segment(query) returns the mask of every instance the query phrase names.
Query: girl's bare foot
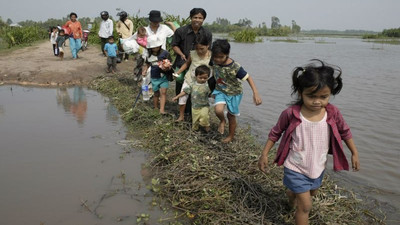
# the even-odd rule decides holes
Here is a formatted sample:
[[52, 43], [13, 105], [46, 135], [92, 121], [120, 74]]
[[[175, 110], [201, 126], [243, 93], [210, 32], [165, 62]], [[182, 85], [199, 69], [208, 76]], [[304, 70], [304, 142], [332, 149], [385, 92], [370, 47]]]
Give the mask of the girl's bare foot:
[[228, 143], [232, 141], [233, 139], [233, 137], [229, 136], [227, 137], [221, 141], [223, 142], [221, 143]]
[[224, 132], [226, 121], [224, 120], [222, 121], [221, 121], [218, 127], [218, 131], [220, 134], [224, 134]]

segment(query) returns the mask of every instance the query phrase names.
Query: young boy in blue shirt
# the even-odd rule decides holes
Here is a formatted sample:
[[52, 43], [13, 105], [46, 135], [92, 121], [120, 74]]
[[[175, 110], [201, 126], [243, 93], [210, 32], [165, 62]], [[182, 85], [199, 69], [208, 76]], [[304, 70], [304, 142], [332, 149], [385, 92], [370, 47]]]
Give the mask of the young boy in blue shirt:
[[117, 58], [118, 52], [118, 48], [116, 44], [114, 42], [114, 37], [112, 36], [111, 35], [108, 39], [108, 43], [106, 43], [104, 47], [104, 51], [107, 57], [107, 66], [108, 66], [107, 70], [108, 74], [110, 72], [114, 74], [116, 70]]

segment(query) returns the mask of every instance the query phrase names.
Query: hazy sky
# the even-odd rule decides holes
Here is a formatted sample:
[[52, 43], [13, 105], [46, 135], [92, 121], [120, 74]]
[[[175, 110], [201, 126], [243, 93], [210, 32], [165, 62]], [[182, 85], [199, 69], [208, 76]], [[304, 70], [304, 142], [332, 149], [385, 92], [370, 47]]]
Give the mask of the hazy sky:
[[293, 19], [303, 30], [320, 29], [332, 29], [336, 30], [357, 29], [380, 31], [384, 29], [400, 27], [400, 0], [277, 0], [152, 0], [146, 1], [130, 0], [19, 0], [0, 0], [0, 15], [4, 21], [10, 18], [14, 23], [27, 20], [44, 21], [50, 18], [61, 18], [73, 11], [77, 13], [79, 17], [97, 17], [102, 10], [107, 10], [112, 16], [116, 17], [116, 7], [127, 11], [129, 15], [135, 14], [140, 10], [139, 16], [146, 16], [150, 10], [156, 9], [169, 14], [187, 17], [191, 9], [195, 7], [204, 8], [208, 14], [205, 22], [211, 23], [218, 17], [227, 19], [234, 23], [243, 18], [249, 18], [255, 25], [265, 22], [270, 28], [271, 16], [278, 16], [282, 25], [290, 25]]

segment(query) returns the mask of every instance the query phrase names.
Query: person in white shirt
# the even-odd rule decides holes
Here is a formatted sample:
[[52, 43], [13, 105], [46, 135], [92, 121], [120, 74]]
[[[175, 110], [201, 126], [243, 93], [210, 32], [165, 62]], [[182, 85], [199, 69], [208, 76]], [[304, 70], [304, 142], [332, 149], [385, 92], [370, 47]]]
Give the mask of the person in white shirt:
[[[172, 37], [176, 29], [175, 25], [171, 22], [165, 22], [165, 24], [161, 24], [162, 20], [163, 22], [160, 11], [156, 10], [151, 10], [149, 14], [149, 18], [150, 24], [146, 27], [145, 27], [147, 34], [147, 38], [149, 38], [152, 36], [156, 36], [156, 40], [157, 38], [162, 41], [162, 45], [161, 48], [165, 50], [166, 50], [166, 41], [168, 37]], [[133, 39], [137, 40], [137, 32], [135, 32], [133, 36], [132, 35]]]
[[100, 14], [102, 21], [101, 21], [99, 30], [98, 35], [101, 40], [101, 49], [104, 57], [105, 56], [106, 56], [104, 49], [105, 44], [108, 42], [108, 38], [111, 36], [113, 36], [113, 22], [110, 18], [109, 20], [109, 13], [106, 11], [102, 11]]

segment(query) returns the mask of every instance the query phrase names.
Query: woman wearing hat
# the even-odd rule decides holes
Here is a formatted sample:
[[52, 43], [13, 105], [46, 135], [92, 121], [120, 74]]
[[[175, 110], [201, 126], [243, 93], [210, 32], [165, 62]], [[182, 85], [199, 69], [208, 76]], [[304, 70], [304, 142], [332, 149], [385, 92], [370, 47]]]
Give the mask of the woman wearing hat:
[[[145, 27], [148, 37], [149, 38], [153, 36], [157, 38], [162, 41], [162, 46], [161, 44], [162, 49], [166, 50], [166, 40], [168, 37], [172, 37], [176, 29], [176, 28], [172, 22], [165, 22], [165, 25], [160, 23], [164, 21], [163, 20], [161, 16], [161, 12], [157, 10], [151, 10], [149, 14], [149, 18], [150, 24], [146, 27]], [[137, 32], [135, 32], [134, 36], [133, 34], [133, 39], [137, 40]]]

